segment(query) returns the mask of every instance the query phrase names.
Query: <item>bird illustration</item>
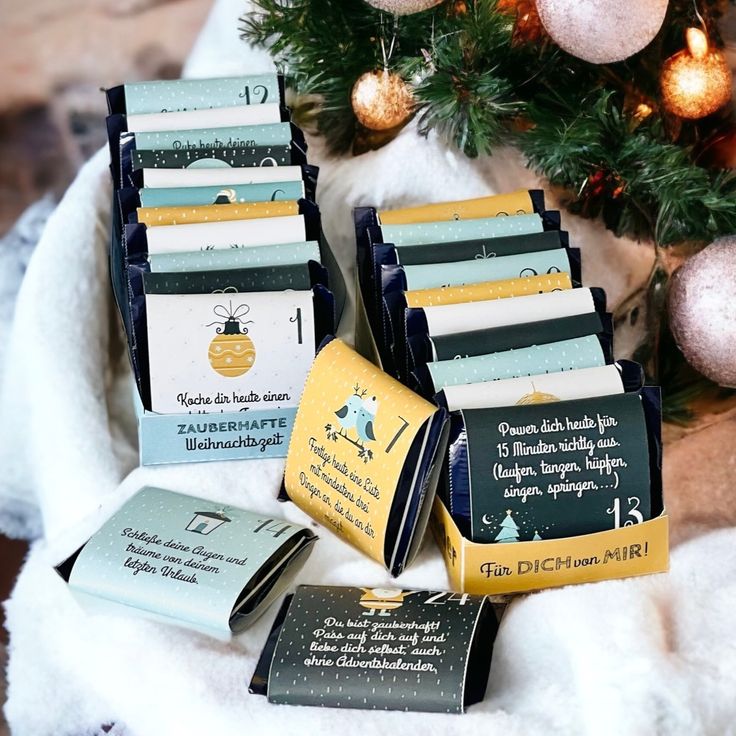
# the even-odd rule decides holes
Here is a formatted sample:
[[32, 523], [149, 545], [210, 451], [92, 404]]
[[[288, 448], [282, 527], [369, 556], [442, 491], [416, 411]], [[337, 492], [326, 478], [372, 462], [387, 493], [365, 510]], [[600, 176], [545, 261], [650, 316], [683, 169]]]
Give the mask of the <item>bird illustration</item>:
[[374, 396], [369, 399], [362, 401], [356, 417], [356, 429], [359, 439], [365, 442], [376, 440], [374, 429], [374, 423], [378, 407], [377, 398]]
[[362, 397], [356, 393], [352, 395], [347, 399], [342, 407], [335, 412], [341, 427], [340, 434], [343, 434], [344, 429], [346, 433], [350, 429], [355, 427], [359, 413], [363, 403]]

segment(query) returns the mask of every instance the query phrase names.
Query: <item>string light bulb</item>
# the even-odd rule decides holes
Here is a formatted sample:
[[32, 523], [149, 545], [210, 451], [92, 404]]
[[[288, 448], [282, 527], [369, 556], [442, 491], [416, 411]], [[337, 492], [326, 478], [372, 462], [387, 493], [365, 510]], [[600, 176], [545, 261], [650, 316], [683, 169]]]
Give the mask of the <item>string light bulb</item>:
[[663, 103], [668, 111], [682, 118], [689, 119], [698, 119], [708, 116], [722, 107], [731, 99], [732, 89], [732, 72], [722, 52], [710, 46], [706, 33], [699, 28], [691, 27], [686, 30], [686, 48], [666, 60], [661, 71], [660, 81]]

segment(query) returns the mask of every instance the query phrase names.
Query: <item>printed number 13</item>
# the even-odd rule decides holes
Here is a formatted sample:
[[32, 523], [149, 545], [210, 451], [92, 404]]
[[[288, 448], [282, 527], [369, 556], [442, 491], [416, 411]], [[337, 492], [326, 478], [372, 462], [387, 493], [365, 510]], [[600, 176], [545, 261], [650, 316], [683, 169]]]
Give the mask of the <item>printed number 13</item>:
[[[629, 497], [627, 500], [630, 506], [626, 516], [633, 517], [624, 521], [623, 526], [631, 526], [638, 523], [642, 523], [644, 520], [643, 514], [638, 510], [641, 500], [637, 497]], [[613, 506], [605, 511], [614, 516], [614, 528], [621, 528], [621, 498], [616, 498], [613, 502]]]

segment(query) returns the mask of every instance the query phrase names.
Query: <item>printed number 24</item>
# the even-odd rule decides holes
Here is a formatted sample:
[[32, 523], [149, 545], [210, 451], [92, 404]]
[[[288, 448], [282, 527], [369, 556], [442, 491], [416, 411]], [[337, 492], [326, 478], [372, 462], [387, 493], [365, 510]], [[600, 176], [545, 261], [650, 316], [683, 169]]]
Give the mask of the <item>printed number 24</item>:
[[464, 605], [469, 598], [469, 594], [465, 593], [462, 594], [446, 592], [432, 593], [425, 601], [425, 604], [443, 605], [449, 602], [458, 602], [459, 605]]
[[[640, 505], [640, 499], [637, 497], [629, 497], [627, 500], [629, 505], [629, 509], [625, 514], [631, 518], [624, 521], [623, 526], [631, 526], [635, 524], [642, 523], [644, 519], [643, 515], [638, 509]], [[614, 515], [614, 528], [618, 528], [622, 526], [621, 519], [621, 498], [616, 498], [613, 502], [612, 507], [607, 509], [607, 513]]]

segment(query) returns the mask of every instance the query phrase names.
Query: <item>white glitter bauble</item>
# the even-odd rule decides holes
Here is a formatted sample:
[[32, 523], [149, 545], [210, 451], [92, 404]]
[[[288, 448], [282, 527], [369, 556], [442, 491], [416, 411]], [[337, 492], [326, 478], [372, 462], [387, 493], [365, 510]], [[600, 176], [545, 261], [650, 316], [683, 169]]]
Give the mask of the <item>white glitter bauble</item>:
[[722, 386], [736, 387], [736, 235], [720, 238], [686, 261], [674, 274], [670, 282], [668, 304], [670, 327], [678, 345], [690, 365], [704, 375]]
[[590, 63], [604, 64], [623, 60], [642, 50], [654, 39], [663, 24], [669, 0], [537, 0], [537, 8], [542, 24], [555, 42], [567, 52]]
[[420, 12], [432, 8], [445, 0], [366, 0], [367, 3], [376, 9], [396, 15], [408, 15]]

